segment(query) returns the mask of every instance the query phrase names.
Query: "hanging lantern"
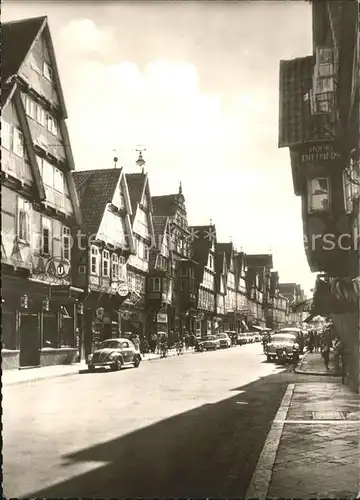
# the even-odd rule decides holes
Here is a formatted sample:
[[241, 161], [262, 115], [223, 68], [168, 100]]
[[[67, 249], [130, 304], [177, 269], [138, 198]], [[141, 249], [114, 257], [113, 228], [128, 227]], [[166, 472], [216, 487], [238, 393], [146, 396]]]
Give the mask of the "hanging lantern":
[[28, 307], [28, 296], [29, 295], [25, 294], [23, 295], [22, 295], [20, 300], [20, 304], [22, 308], [27, 309]]
[[49, 298], [45, 298], [42, 303], [42, 307], [43, 311], [47, 311], [47, 313], [50, 309], [50, 302]]
[[84, 314], [84, 308], [82, 303], [78, 304], [77, 305], [77, 314], [82, 315]]

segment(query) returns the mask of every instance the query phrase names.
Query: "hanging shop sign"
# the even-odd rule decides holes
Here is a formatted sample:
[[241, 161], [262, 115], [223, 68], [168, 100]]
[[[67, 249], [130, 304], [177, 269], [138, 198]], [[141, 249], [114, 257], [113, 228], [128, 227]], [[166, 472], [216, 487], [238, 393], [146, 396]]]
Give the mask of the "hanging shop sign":
[[43, 311], [44, 311], [48, 312], [50, 309], [50, 302], [49, 298], [45, 298], [42, 303], [42, 307]]
[[69, 260], [58, 257], [53, 257], [45, 259], [41, 256], [38, 260], [37, 265], [33, 267], [32, 272], [32, 280], [46, 281], [50, 284], [60, 285], [69, 284], [71, 281], [71, 266]]
[[104, 309], [105, 308], [101, 307], [96, 310], [96, 317], [101, 320], [103, 319], [104, 315]]
[[167, 323], [168, 321], [167, 314], [163, 313], [158, 313], [157, 316], [157, 322], [160, 323]]

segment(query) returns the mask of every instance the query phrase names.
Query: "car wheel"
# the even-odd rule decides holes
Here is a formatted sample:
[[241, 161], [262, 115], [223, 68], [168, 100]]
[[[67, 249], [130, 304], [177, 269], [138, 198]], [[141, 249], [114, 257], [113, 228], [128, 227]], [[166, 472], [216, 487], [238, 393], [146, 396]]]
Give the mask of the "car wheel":
[[272, 361], [272, 357], [268, 355], [267, 356], [267, 361], [270, 362]]
[[137, 368], [139, 367], [141, 360], [139, 356], [136, 356], [134, 362], [134, 367]]
[[90, 372], [94, 372], [95, 371], [95, 367], [92, 365], [88, 365], [88, 371]]
[[112, 366], [111, 364], [111, 370], [113, 371], [117, 371], [121, 370], [122, 366], [122, 363], [120, 359], [118, 357], [114, 362]]

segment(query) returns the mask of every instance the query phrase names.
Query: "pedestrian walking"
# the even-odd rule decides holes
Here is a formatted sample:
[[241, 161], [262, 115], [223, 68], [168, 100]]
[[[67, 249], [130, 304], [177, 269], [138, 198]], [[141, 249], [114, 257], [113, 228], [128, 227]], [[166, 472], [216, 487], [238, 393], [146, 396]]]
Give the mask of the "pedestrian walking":
[[330, 353], [330, 348], [328, 344], [327, 343], [324, 347], [323, 345], [322, 356], [324, 360], [325, 367], [328, 371], [329, 367]]
[[155, 354], [157, 345], [157, 334], [155, 332], [151, 335], [150, 342], [150, 347], [153, 354]]
[[133, 338], [132, 341], [136, 350], [139, 351], [140, 351], [140, 340], [139, 335], [136, 334]]

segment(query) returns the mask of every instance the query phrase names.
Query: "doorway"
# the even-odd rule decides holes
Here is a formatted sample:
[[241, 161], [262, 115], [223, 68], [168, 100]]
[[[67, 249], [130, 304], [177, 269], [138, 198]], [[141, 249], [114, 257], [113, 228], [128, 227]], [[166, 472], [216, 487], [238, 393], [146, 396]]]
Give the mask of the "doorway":
[[25, 314], [21, 313], [20, 318], [20, 367], [34, 367], [40, 365], [40, 333], [38, 315], [37, 313], [31, 313]]

